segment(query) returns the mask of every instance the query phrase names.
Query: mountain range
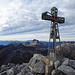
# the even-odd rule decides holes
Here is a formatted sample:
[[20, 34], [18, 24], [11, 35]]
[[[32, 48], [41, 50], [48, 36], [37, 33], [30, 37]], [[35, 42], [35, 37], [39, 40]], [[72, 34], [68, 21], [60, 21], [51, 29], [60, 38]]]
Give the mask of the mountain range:
[[34, 40], [30, 43], [27, 42], [23, 43], [18, 43], [14, 42], [4, 46], [0, 47], [0, 62], [1, 60], [0, 65], [10, 63], [8, 62], [12, 63], [16, 63], [14, 64], [19, 63], [23, 63], [23, 62], [27, 63], [33, 55], [34, 54], [39, 53], [37, 54], [47, 55], [47, 51], [48, 51], [46, 46], [42, 43], [41, 44], [38, 40]]
[[[20, 41], [14, 40], [16, 41], [11, 40], [9, 41], [7, 40], [3, 41], [5, 40], [0, 40], [0, 45], [7, 45], [11, 43], [15, 43], [13, 42], [17, 43], [21, 43], [30, 42], [30, 44], [33, 40], [21, 41]], [[62, 44], [63, 42], [66, 43], [75, 43], [75, 41], [61, 41]], [[44, 41], [39, 41], [39, 42], [47, 45], [47, 47], [49, 42], [45, 41]], [[51, 44], [52, 46], [52, 41]]]
[[[35, 54], [41, 54], [45, 56], [47, 55], [48, 51], [48, 42], [40, 41], [36, 39], [31, 40], [33, 41], [30, 40], [30, 41], [23, 42], [25, 41], [20, 41], [14, 42], [16, 41], [11, 42], [7, 45], [0, 45], [0, 62], [1, 60], [0, 65], [4, 64], [13, 63], [17, 64], [18, 62], [19, 64], [25, 62], [25, 63], [29, 62], [30, 58]], [[64, 57], [69, 57], [67, 58], [74, 59], [75, 61], [75, 43], [73, 42], [62, 42], [61, 45], [61, 50]], [[57, 42], [57, 50], [60, 54], [59, 50], [59, 46]], [[52, 45], [52, 41], [50, 44]]]

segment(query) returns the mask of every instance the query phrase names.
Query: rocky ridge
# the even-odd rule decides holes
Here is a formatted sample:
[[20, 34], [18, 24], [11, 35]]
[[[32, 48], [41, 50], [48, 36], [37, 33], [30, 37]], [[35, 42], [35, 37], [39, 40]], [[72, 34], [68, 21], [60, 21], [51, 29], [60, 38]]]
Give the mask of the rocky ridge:
[[[27, 63], [33, 55], [33, 54], [37, 52], [33, 49], [36, 49], [33, 47], [29, 47], [31, 46], [27, 47], [25, 46], [20, 43], [16, 45], [11, 44], [3, 47], [1, 48], [0, 49], [0, 59], [1, 63], [0, 61], [0, 66], [3, 64], [13, 63], [17, 64], [18, 63], [23, 63], [23, 62]], [[33, 51], [33, 53], [30, 52]]]
[[[66, 43], [62, 43], [61, 45], [61, 49], [63, 56], [68, 58], [71, 59], [75, 60], [75, 43], [71, 43], [70, 42]], [[58, 52], [59, 52], [60, 45], [59, 47], [59, 45], [56, 47]]]
[[[11, 43], [8, 45], [1, 47], [0, 48], [0, 62], [1, 60], [0, 65], [0, 66], [4, 64], [13, 63], [17, 64], [20, 63], [20, 64], [24, 62], [24, 63], [28, 63], [30, 59], [34, 54], [39, 53], [37, 54], [47, 55], [47, 50], [48, 52], [47, 48], [43, 48], [44, 45], [39, 42], [38, 40], [34, 40], [31, 42], [33, 45], [33, 42], [36, 43], [34, 47], [34, 44], [33, 46], [27, 45], [30, 43], [26, 43], [25, 45], [21, 43], [15, 43], [17, 42]], [[36, 48], [37, 46], [38, 48]], [[38, 44], [40, 45], [37, 45]], [[39, 48], [39, 47], [40, 47], [41, 48]]]
[[17, 64], [16, 65], [11, 63], [9, 63], [6, 65], [2, 65], [0, 68], [0, 75], [75, 75], [75, 60], [70, 60], [67, 58], [63, 58], [61, 57], [60, 59], [56, 58], [50, 58], [49, 60], [49, 57], [41, 55], [42, 54], [34, 54], [34, 56], [30, 59], [29, 63]]

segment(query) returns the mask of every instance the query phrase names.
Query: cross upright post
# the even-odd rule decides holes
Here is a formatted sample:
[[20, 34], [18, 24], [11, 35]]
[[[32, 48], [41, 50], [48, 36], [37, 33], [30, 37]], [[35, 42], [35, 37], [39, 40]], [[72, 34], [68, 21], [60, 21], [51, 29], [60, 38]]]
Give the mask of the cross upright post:
[[[47, 20], [51, 21], [50, 35], [49, 42], [48, 55], [53, 56], [51, 57], [56, 57], [57, 56], [56, 43], [56, 39], [59, 39], [59, 44], [60, 42], [60, 37], [59, 33], [58, 22], [59, 24], [64, 23], [65, 19], [64, 17], [59, 17], [57, 16], [58, 12], [58, 9], [55, 7], [54, 6], [51, 10], [51, 13], [47, 12], [42, 13], [42, 18], [43, 20]], [[50, 41], [52, 38], [53, 42], [52, 49], [50, 46]], [[60, 52], [61, 50], [61, 43], [60, 45]]]

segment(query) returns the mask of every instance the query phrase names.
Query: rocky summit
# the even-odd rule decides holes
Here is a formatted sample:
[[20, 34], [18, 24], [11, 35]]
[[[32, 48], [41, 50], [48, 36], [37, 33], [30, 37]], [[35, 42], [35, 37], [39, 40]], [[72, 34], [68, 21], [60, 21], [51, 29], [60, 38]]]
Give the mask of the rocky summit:
[[75, 60], [69, 60], [68, 58], [60, 57], [62, 58], [58, 57], [56, 58], [40, 55], [42, 54], [34, 54], [34, 56], [30, 59], [29, 63], [25, 63], [19, 64], [8, 63], [7, 65], [2, 65], [0, 68], [0, 75], [75, 75]]
[[39, 42], [39, 40], [35, 39], [34, 38], [30, 44], [30, 46], [32, 46], [36, 48], [46, 48], [46, 44], [45, 46], [44, 44]]

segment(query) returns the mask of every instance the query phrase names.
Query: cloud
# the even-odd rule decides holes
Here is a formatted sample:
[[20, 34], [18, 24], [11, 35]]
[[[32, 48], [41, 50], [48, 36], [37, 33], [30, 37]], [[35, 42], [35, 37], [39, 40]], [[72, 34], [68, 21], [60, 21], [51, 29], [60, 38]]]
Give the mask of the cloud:
[[[75, 35], [74, 31], [75, 32], [74, 26], [75, 28], [75, 14], [74, 16], [75, 10], [74, 11], [75, 7], [75, 1], [73, 0], [72, 1], [68, 0], [61, 0], [63, 1], [58, 0], [54, 1], [56, 0], [36, 0], [38, 1], [32, 0], [11, 0], [13, 1], [9, 2], [9, 8], [0, 8], [0, 34], [1, 36], [8, 35], [20, 34], [24, 33], [24, 34], [28, 33], [28, 34], [30, 33], [31, 34], [35, 33], [33, 34], [39, 33], [38, 36], [42, 33], [43, 35], [43, 33], [48, 35], [49, 33], [50, 22], [48, 21], [42, 20], [41, 17], [42, 12], [49, 11], [50, 11], [50, 9], [54, 6], [56, 6], [58, 8], [59, 16], [61, 16], [65, 17], [66, 23], [64, 24], [59, 25], [60, 29], [60, 32], [63, 36], [65, 36], [69, 35], [69, 36], [73, 34], [74, 35]], [[66, 33], [68, 34], [64, 35], [62, 34]], [[42, 37], [41, 37], [41, 38], [45, 39]], [[69, 34], [70, 32], [71, 34]], [[44, 36], [45, 38], [45, 35]]]

